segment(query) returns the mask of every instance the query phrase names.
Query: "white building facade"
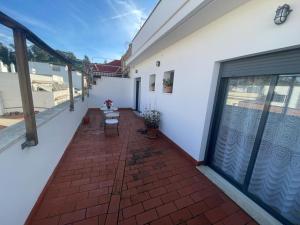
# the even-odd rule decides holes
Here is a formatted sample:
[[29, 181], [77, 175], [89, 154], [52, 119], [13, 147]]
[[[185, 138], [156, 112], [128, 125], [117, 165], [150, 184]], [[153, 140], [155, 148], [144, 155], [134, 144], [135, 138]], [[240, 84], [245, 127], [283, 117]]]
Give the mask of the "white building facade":
[[[212, 109], [219, 70], [220, 62], [231, 59], [246, 56], [287, 48], [299, 45], [300, 30], [295, 29], [300, 18], [298, 14], [292, 13], [286, 23], [281, 26], [276, 26], [273, 20], [277, 7], [283, 3], [279, 0], [272, 0], [258, 1], [239, 1], [246, 3], [242, 4], [231, 3], [236, 8], [200, 29], [192, 30], [190, 34], [176, 41], [172, 32], [182, 29], [189, 24], [180, 25], [175, 31], [175, 24], [169, 24], [176, 18], [181, 16], [181, 12], [193, 3], [193, 8], [205, 1], [178, 1], [178, 7], [172, 11], [177, 11], [165, 25], [159, 28], [160, 32], [167, 24], [171, 31], [160, 34], [160, 39], [154, 42], [152, 34], [158, 34], [153, 31], [149, 35], [152, 39], [145, 37], [144, 44], [140, 44], [142, 37], [142, 33], [154, 28], [150, 22], [164, 24], [160, 16], [154, 13], [163, 7], [162, 11], [171, 11], [166, 9], [174, 6], [173, 2], [162, 1], [139, 33], [133, 41], [132, 49], [133, 53], [127, 62], [131, 65], [131, 78], [141, 78], [141, 110], [148, 108], [154, 108], [161, 111], [163, 115], [162, 130], [194, 158], [200, 161], [204, 159], [207, 131]], [[162, 83], [164, 72], [175, 70], [174, 91], [171, 95], [162, 93]], [[149, 78], [151, 74], [156, 74], [156, 92], [150, 92], [148, 87]], [[185, 130], [176, 130], [175, 127], [186, 127], [194, 131], [189, 135], [184, 135]], [[294, 10], [300, 6], [300, 1], [289, 1]], [[164, 114], [170, 109], [174, 117], [169, 115], [164, 118]], [[160, 61], [160, 67], [156, 67], [156, 61]], [[209, 17], [213, 13], [205, 12]], [[133, 108], [135, 108], [135, 99], [133, 99]], [[137, 51], [145, 47], [144, 51]], [[207, 10], [204, 6], [203, 11]]]
[[[67, 66], [63, 66], [46, 63], [40, 62], [34, 62], [30, 61], [29, 64], [29, 70], [31, 74], [37, 74], [41, 75], [50, 76], [54, 75], [62, 77], [65, 83], [68, 83], [68, 71]], [[80, 90], [82, 86], [81, 81], [81, 73], [77, 71], [72, 71], [72, 77], [73, 87], [79, 90]]]
[[[30, 74], [31, 80], [33, 100], [35, 108], [35, 111], [43, 111], [59, 104], [63, 102], [68, 101], [69, 97], [69, 89], [64, 83], [62, 77], [54, 75], [52, 76], [47, 76], [34, 74]], [[11, 113], [17, 112], [22, 113], [23, 111], [20, 91], [19, 90], [19, 82], [17, 73], [4, 72], [0, 72], [0, 116]]]
[[[291, 130], [287, 129], [286, 120], [294, 119], [293, 125], [298, 123], [299, 103], [298, 83], [300, 74], [296, 61], [300, 54], [300, 31], [299, 27], [300, 15], [300, 0], [237, 0], [233, 1], [211, 0], [179, 0], [177, 1], [160, 1], [150, 16], [132, 42], [132, 53], [127, 62], [130, 67], [130, 76], [134, 87], [132, 91], [132, 107], [140, 111], [147, 109], [155, 109], [161, 112], [161, 131], [195, 160], [199, 162], [204, 161], [241, 190], [245, 187], [247, 196], [251, 196], [271, 214], [285, 224], [300, 222], [300, 213], [293, 212], [300, 201], [299, 194], [287, 191], [281, 184], [287, 182], [286, 177], [292, 176], [298, 181], [288, 185], [300, 188], [300, 182], [291, 171], [300, 171], [292, 162], [300, 157], [299, 152], [294, 146], [299, 146], [300, 137], [296, 135], [293, 142], [285, 140], [281, 137], [297, 132], [296, 128]], [[277, 183], [266, 179], [266, 183], [256, 184], [255, 180], [258, 163], [270, 165], [267, 169], [259, 170], [265, 176], [278, 176], [285, 177]], [[284, 24], [277, 25], [273, 22], [278, 7], [288, 3], [292, 10]], [[274, 127], [284, 127], [286, 133], [278, 133], [278, 143], [266, 132], [272, 130], [270, 119], [281, 122]], [[281, 199], [269, 190], [262, 191], [263, 187], [273, 185], [280, 190], [281, 195], [293, 195], [292, 200]], [[172, 72], [172, 93], [166, 93], [163, 81]], [[244, 107], [240, 118], [227, 108]], [[289, 155], [288, 163], [283, 163], [276, 157], [280, 154]], [[262, 153], [269, 151], [273, 161], [264, 160]], [[275, 175], [270, 172], [279, 169], [271, 166], [277, 162], [282, 171]], [[274, 146], [267, 151], [262, 146], [265, 142]], [[267, 94], [259, 91], [266, 87], [268, 88]], [[260, 115], [252, 114], [254, 110], [259, 110]], [[281, 148], [276, 152], [270, 149]], [[264, 136], [258, 139], [259, 133]], [[236, 132], [232, 137], [230, 132]], [[284, 62], [291, 62], [290, 66]], [[265, 137], [269, 135], [270, 141]], [[254, 128], [248, 128], [254, 124]], [[232, 160], [226, 161], [226, 157]], [[269, 195], [274, 198], [265, 197]]]

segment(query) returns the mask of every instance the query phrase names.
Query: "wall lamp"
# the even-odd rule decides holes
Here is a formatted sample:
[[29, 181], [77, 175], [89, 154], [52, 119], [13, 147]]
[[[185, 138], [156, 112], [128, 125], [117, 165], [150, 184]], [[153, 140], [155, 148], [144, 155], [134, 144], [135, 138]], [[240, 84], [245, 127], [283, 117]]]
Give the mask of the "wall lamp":
[[283, 6], [279, 6], [276, 11], [276, 14], [274, 19], [274, 23], [277, 25], [283, 24], [287, 19], [289, 15], [292, 10], [288, 4], [284, 4]]
[[159, 67], [160, 67], [160, 61], [156, 61], [156, 66]]

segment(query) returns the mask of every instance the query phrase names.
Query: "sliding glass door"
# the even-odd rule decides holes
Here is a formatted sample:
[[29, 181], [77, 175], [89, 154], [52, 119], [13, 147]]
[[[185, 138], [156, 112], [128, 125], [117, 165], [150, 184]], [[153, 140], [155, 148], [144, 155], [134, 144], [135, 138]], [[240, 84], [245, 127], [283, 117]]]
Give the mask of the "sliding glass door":
[[277, 84], [271, 104], [268, 117], [266, 123], [259, 148], [257, 157], [251, 179], [249, 188], [249, 192], [256, 196], [290, 221], [295, 224], [300, 224], [300, 77], [295, 76], [293, 77], [280, 77]]
[[271, 81], [271, 77], [229, 78], [228, 81], [225, 102], [222, 113], [215, 145], [214, 154], [212, 158], [212, 164], [221, 170], [227, 175], [240, 184], [243, 184], [257, 132], [259, 123], [260, 121]]
[[235, 77], [226, 77], [221, 79], [221, 88], [222, 92], [219, 96], [218, 109], [216, 114], [210, 147], [209, 165], [246, 194], [286, 224], [300, 224], [300, 74], [292, 74], [290, 75], [270, 75]]

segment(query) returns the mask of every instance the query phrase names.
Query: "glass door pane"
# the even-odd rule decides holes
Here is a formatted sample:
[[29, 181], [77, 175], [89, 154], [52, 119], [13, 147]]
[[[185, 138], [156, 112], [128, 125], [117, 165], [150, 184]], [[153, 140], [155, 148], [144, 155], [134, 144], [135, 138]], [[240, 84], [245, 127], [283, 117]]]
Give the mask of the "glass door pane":
[[294, 224], [300, 224], [300, 77], [293, 77], [281, 76], [278, 81], [270, 108], [259, 151], [255, 164], [249, 187], [249, 192], [255, 195], [276, 211]]
[[265, 76], [261, 77], [228, 78], [227, 93], [225, 97], [225, 102], [222, 113], [217, 137], [215, 142], [214, 153], [211, 162], [212, 165], [217, 168], [240, 184], [243, 184], [254, 143], [258, 127], [261, 117], [270, 85], [271, 77], [269, 76]]

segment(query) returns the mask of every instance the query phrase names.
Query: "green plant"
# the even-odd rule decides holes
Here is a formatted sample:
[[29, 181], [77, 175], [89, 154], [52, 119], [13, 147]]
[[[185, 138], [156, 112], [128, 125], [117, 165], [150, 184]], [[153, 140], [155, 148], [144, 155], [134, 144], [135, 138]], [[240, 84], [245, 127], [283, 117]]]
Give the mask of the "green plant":
[[143, 114], [145, 126], [148, 128], [159, 128], [160, 118], [160, 112], [159, 112], [155, 110], [148, 110], [143, 113]]
[[173, 80], [169, 78], [165, 78], [164, 80], [163, 78], [163, 85], [167, 87], [169, 87], [173, 86]]
[[150, 84], [150, 90], [153, 91], [155, 90], [155, 82], [154, 82]]

